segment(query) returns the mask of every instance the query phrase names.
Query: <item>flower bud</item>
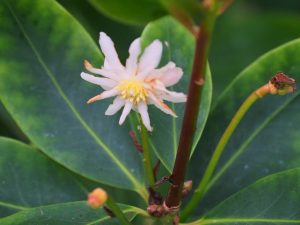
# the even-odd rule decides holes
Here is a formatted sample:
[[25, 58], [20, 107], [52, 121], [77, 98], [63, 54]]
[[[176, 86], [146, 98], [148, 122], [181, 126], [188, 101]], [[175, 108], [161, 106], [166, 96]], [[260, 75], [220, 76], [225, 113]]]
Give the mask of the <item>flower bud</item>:
[[92, 208], [98, 208], [104, 205], [104, 204], [107, 200], [108, 196], [106, 192], [106, 191], [101, 188], [95, 188], [90, 194], [89, 192], [87, 203], [88, 201], [88, 205]]

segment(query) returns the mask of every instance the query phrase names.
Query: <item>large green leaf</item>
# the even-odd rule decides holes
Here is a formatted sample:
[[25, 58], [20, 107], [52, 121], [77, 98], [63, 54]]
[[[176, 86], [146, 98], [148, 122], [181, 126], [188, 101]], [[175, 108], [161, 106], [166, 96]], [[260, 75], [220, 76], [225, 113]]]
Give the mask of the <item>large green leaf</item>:
[[61, 166], [50, 160], [44, 155], [33, 148], [20, 142], [11, 139], [0, 137], [0, 178], [1, 182], [0, 195], [0, 216], [2, 217], [17, 211], [27, 209], [32, 207], [69, 201], [81, 200], [85, 199], [88, 191], [86, 188], [82, 178], [73, 174]]
[[234, 195], [224, 201], [205, 216], [205, 218], [199, 221], [190, 224], [190, 225], [211, 224], [215, 224], [230, 225], [234, 224], [239, 225], [248, 225], [252, 224], [259, 225], [273, 224], [277, 225], [292, 224], [300, 224], [300, 213], [299, 206], [300, 196], [299, 192], [300, 180], [300, 169], [296, 169], [269, 176], [258, 181], [254, 184]]
[[110, 1], [104, 0], [89, 0], [90, 3], [98, 10], [102, 13], [111, 17], [121, 22], [126, 22], [132, 24], [144, 24], [162, 16], [166, 14], [166, 12], [162, 5], [161, 5], [159, 0], [108, 0]]
[[[166, 17], [149, 24], [141, 35], [145, 45], [156, 39], [161, 39], [164, 43], [164, 49], [163, 58], [160, 65], [166, 64], [169, 60], [175, 62], [177, 66], [182, 67], [184, 74], [180, 82], [171, 89], [175, 91], [187, 93], [188, 86], [191, 73], [194, 51], [195, 40], [191, 34], [181, 24], [171, 17]], [[161, 113], [158, 109], [150, 110], [151, 121], [154, 127], [154, 131], [151, 137], [151, 140], [154, 148], [158, 156], [169, 171], [171, 171], [175, 159], [182, 122], [184, 110], [184, 103], [178, 103], [176, 104], [169, 104], [178, 116], [178, 118], [174, 118], [168, 115]], [[197, 124], [197, 128], [194, 140], [194, 145], [195, 147], [202, 133], [210, 108], [212, 89], [211, 77], [209, 71], [206, 75], [206, 83], [203, 90], [201, 101], [199, 117]]]
[[[69, 203], [59, 204], [40, 207], [20, 212], [0, 220], [1, 225], [46, 225], [83, 225], [81, 224], [89, 225], [100, 224], [111, 225], [116, 225], [120, 223], [115, 219], [111, 219], [107, 214], [102, 208], [98, 209], [92, 209], [87, 206], [86, 202], [71, 202]], [[134, 218], [137, 213], [144, 213], [140, 209], [133, 207], [125, 205], [120, 205], [122, 210], [129, 219]]]
[[0, 102], [0, 136], [4, 136], [13, 138], [18, 139], [24, 142], [29, 142], [27, 138], [22, 132], [13, 119], [4, 107], [1, 101]]
[[86, 105], [86, 100], [99, 92], [98, 88], [82, 80], [79, 75], [82, 70], [82, 60], [88, 59], [98, 66], [103, 63], [103, 59], [96, 45], [81, 26], [59, 5], [55, 1], [47, 0], [33, 2], [29, 0], [13, 0], [11, 1], [1, 1], [0, 6], [1, 17], [0, 26], [0, 97], [9, 112], [22, 130], [35, 145], [56, 161], [77, 172], [82, 175], [101, 182], [122, 188], [135, 190], [145, 197], [146, 191], [143, 185], [144, 180], [141, 160], [128, 137], [129, 125], [118, 126], [117, 117], [110, 118], [104, 117], [104, 112], [109, 102], [104, 102], [100, 104]]
[[[300, 107], [299, 102], [299, 92], [283, 96], [267, 96], [255, 103], [240, 123], [224, 151], [219, 165], [213, 179], [209, 185], [205, 198], [199, 208], [204, 211], [212, 207], [233, 193], [250, 184], [262, 177], [288, 169], [299, 167], [300, 159], [299, 125], [300, 121], [299, 112]], [[200, 177], [219, 138], [232, 117], [240, 105], [251, 92], [268, 81], [277, 71], [282, 71], [298, 80], [300, 77], [300, 38], [274, 50], [261, 57], [241, 73], [224, 92], [218, 101], [209, 118], [206, 131], [203, 136], [198, 146], [200, 154], [195, 155], [193, 162], [194, 167], [192, 172], [198, 172], [194, 177]], [[199, 161], [204, 162], [199, 166]]]

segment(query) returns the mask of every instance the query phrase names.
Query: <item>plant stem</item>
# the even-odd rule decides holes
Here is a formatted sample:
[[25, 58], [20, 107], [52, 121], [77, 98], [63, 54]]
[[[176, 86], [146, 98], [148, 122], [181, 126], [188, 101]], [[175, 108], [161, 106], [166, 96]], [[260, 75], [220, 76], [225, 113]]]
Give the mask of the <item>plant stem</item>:
[[152, 167], [150, 151], [149, 144], [149, 139], [148, 132], [141, 119], [140, 117], [141, 131], [141, 136], [143, 152], [143, 160], [145, 172], [147, 179], [149, 183], [148, 185], [151, 186], [153, 186], [155, 182], [155, 179], [153, 171], [153, 167]]
[[258, 99], [269, 93], [269, 89], [268, 85], [264, 85], [255, 91], [245, 100], [236, 113], [232, 119], [229, 124], [218, 143], [215, 149], [211, 159], [199, 184], [195, 191], [193, 196], [190, 201], [186, 207], [182, 212], [181, 217], [181, 221], [185, 221], [191, 213], [201, 199], [212, 176], [214, 172], [220, 157], [227, 143], [235, 129], [245, 114], [254, 102]]
[[176, 159], [172, 174], [170, 177], [171, 185], [167, 197], [165, 201], [166, 206], [172, 209], [178, 209], [180, 205], [182, 195], [182, 191], [184, 180], [191, 151], [193, 143], [194, 134], [196, 129], [196, 126], [200, 104], [201, 94], [205, 76], [208, 51], [215, 19], [215, 12], [209, 11], [205, 16], [202, 22], [201, 26], [201, 30], [197, 35], [195, 52], [191, 80], [190, 80], [188, 96], [184, 115], [183, 122]]
[[132, 225], [125, 216], [119, 207], [113, 199], [109, 196], [106, 202], [106, 204], [113, 213], [113, 214], [119, 221], [122, 225]]

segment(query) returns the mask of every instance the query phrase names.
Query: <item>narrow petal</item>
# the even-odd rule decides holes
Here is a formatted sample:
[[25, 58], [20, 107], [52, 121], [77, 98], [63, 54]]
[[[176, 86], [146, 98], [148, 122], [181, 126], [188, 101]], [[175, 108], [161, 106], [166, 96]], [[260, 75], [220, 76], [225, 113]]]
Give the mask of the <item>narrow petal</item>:
[[187, 98], [187, 96], [183, 93], [175, 92], [166, 90], [168, 91], [160, 94], [161, 98], [170, 102], [178, 103], [182, 102], [186, 102]]
[[174, 69], [176, 66], [174, 62], [171, 61], [169, 62], [164, 66], [158, 69], [155, 69], [148, 77], [147, 75], [147, 79], [157, 79], [162, 77], [167, 70]]
[[126, 61], [126, 70], [129, 75], [135, 73], [137, 68], [137, 60], [139, 55], [141, 51], [140, 38], [138, 38], [134, 40], [130, 46], [129, 51], [129, 56], [127, 60]]
[[138, 67], [139, 71], [138, 72], [138, 78], [142, 80], [143, 79], [153, 70], [157, 67], [160, 61], [163, 49], [162, 44], [159, 40], [154, 40], [144, 51], [140, 59]]
[[147, 130], [152, 131], [153, 129], [150, 124], [150, 119], [149, 117], [147, 104], [143, 102], [140, 102], [137, 106], [139, 114], [140, 113], [142, 120], [142, 121], [144, 125], [147, 129]]
[[156, 97], [151, 93], [149, 93], [149, 97], [151, 101], [150, 103], [152, 103], [158, 108], [162, 111], [166, 113], [167, 114], [171, 115], [175, 117], [177, 117], [177, 116], [174, 111], [173, 111], [161, 100]]
[[120, 118], [119, 123], [121, 125], [123, 124], [126, 118], [130, 112], [132, 108], [133, 104], [131, 102], [127, 101], [125, 104], [123, 111]]
[[97, 84], [97, 85], [101, 86], [104, 90], [108, 90], [113, 88], [114, 87], [119, 83], [111, 79], [105, 78], [96, 77], [87, 73], [82, 72], [81, 74], [81, 78], [91, 83]]
[[90, 72], [96, 74], [101, 75], [108, 78], [116, 80], [120, 79], [119, 78], [114, 72], [114, 71], [106, 69], [102, 69], [94, 68], [91, 63], [90, 63], [86, 60], [85, 59], [84, 64], [86, 69]]
[[110, 67], [119, 70], [125, 69], [124, 68], [120, 61], [118, 57], [118, 55], [115, 49], [113, 41], [103, 32], [100, 32], [100, 34], [99, 43], [102, 51], [105, 56], [105, 58], [107, 61]]
[[116, 89], [110, 89], [112, 90], [108, 90], [103, 92], [99, 95], [94, 96], [93, 98], [89, 99], [87, 103], [92, 103], [96, 101], [111, 97], [115, 96], [120, 92]]
[[171, 86], [177, 83], [181, 78], [183, 74], [183, 72], [181, 68], [177, 67], [173, 68], [170, 68], [163, 72], [159, 78], [158, 78], [166, 87]]
[[153, 70], [147, 77], [147, 80], [151, 80], [156, 79], [160, 81], [167, 87], [171, 86], [177, 83], [181, 78], [183, 74], [183, 72], [181, 68], [176, 66], [174, 62], [170, 62], [163, 67], [162, 68]]
[[110, 104], [105, 113], [105, 115], [112, 115], [116, 113], [124, 106], [125, 102], [122, 98], [118, 97], [116, 97], [113, 102], [114, 103]]

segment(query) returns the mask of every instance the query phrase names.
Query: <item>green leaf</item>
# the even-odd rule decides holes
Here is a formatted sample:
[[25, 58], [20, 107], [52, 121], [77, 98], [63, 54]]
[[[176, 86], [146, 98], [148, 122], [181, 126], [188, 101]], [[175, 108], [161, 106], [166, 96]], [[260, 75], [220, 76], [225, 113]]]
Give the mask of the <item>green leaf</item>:
[[[144, 31], [142, 37], [144, 44], [147, 45], [155, 39], [160, 39], [164, 44], [164, 50], [161, 65], [165, 65], [167, 62], [172, 61], [176, 63], [176, 65], [182, 68], [185, 73], [179, 83], [172, 88], [172, 90], [179, 92], [187, 93], [189, 81], [191, 74], [195, 41], [193, 37], [181, 24], [171, 17], [166, 17], [149, 24]], [[184, 103], [179, 103], [175, 104], [171, 103], [167, 103], [175, 112], [179, 118], [174, 118], [169, 115], [167, 115], [156, 109], [150, 109], [151, 122], [154, 128], [154, 131], [151, 138], [155, 151], [160, 159], [169, 171], [171, 171], [175, 160], [184, 110]], [[206, 75], [206, 82], [202, 94], [199, 117], [197, 124], [197, 128], [194, 139], [194, 147], [195, 147], [201, 136], [210, 108], [212, 90], [211, 77], [209, 71]]]
[[15, 122], [11, 116], [4, 107], [1, 101], [0, 102], [0, 136], [4, 136], [9, 137], [16, 139], [18, 139], [24, 142], [29, 142], [27, 138], [22, 132]]
[[[246, 114], [237, 128], [225, 149], [218, 167], [213, 179], [210, 183], [205, 197], [199, 207], [205, 211], [215, 205], [223, 199], [265, 176], [285, 170], [299, 167], [300, 163], [299, 138], [299, 125], [300, 121], [299, 112], [299, 91], [285, 96], [266, 96], [262, 99], [257, 101]], [[243, 71], [228, 87], [220, 97], [209, 118], [205, 132], [197, 148], [201, 154], [197, 154], [193, 159], [193, 172], [199, 172], [193, 177], [200, 177], [203, 172], [219, 138], [232, 117], [240, 105], [250, 93], [268, 81], [277, 71], [282, 71], [299, 81], [300, 67], [300, 38], [278, 48], [268, 53], [260, 58]], [[199, 161], [203, 163], [199, 166]]]
[[[69, 203], [59, 204], [40, 207], [20, 212], [0, 220], [1, 225], [46, 225], [81, 225], [83, 224], [88, 225], [101, 224], [110, 225], [114, 224], [116, 225], [120, 223], [115, 219], [111, 219], [102, 208], [98, 209], [92, 209], [87, 206], [86, 202], [71, 202]], [[129, 219], [134, 218], [137, 213], [142, 213], [142, 210], [137, 208], [125, 205], [120, 205], [122, 210]]]
[[145, 24], [166, 14], [166, 12], [162, 5], [161, 5], [159, 0], [108, 0], [110, 1], [104, 0], [89, 0], [90, 3], [98, 10], [105, 15], [112, 17], [112, 18], [124, 23], [124, 22], [132, 24]]
[[59, 5], [54, 1], [50, 0], [38, 1], [33, 4], [31, 0], [0, 1], [0, 10], [2, 17], [0, 25], [0, 96], [6, 108], [23, 131], [36, 146], [56, 161], [84, 176], [113, 186], [138, 191], [144, 198], [147, 192], [143, 186], [144, 176], [140, 158], [128, 136], [129, 126], [118, 126], [117, 117], [109, 118], [103, 115], [109, 103], [105, 101], [99, 104], [89, 105], [85, 103], [87, 99], [99, 93], [99, 89], [95, 86], [87, 83], [80, 78], [83, 60], [88, 59], [99, 65], [103, 64], [103, 59], [96, 45], [81, 26]]
[[280, 225], [289, 224], [300, 224], [300, 215], [299, 206], [300, 196], [299, 192], [300, 180], [300, 169], [295, 169], [269, 176], [258, 181], [252, 185], [228, 198], [210, 212], [205, 215], [205, 219], [189, 224], [215, 224], [230, 225], [234, 224], [239, 225], [246, 225], [253, 224], [257, 225], [272, 224]]
[[69, 171], [54, 162], [50, 160], [44, 155], [33, 148], [20, 142], [8, 138], [0, 137], [0, 178], [1, 182], [0, 195], [0, 216], [2, 217], [17, 211], [43, 205], [58, 203], [68, 201], [72, 201], [85, 199], [88, 191], [83, 183], [83, 179], [73, 174]]

